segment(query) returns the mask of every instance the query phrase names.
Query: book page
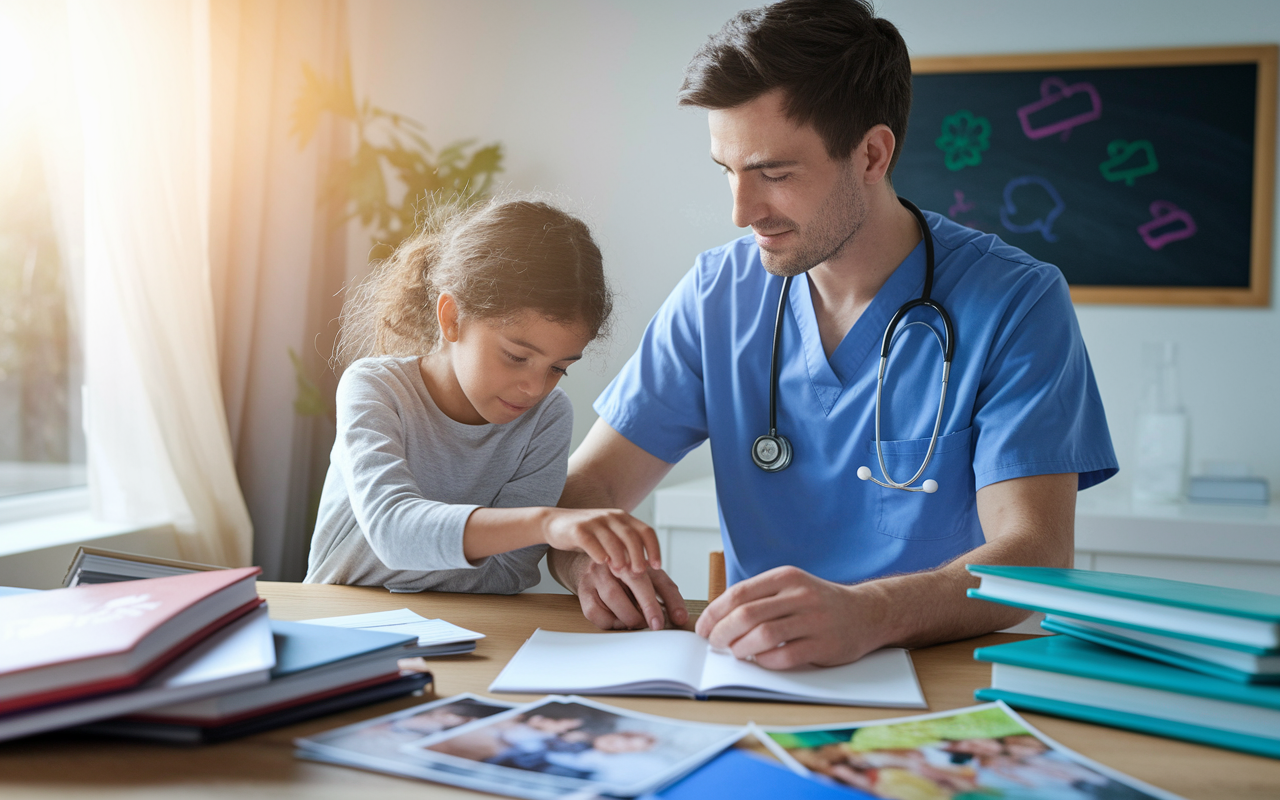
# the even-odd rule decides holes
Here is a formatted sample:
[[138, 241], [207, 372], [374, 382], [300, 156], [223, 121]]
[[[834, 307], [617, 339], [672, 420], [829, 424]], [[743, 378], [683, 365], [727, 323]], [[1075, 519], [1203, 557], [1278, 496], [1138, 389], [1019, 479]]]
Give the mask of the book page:
[[469, 630], [440, 619], [427, 619], [404, 607], [398, 610], [304, 620], [305, 623], [348, 628], [355, 628], [418, 636], [418, 646], [423, 647], [444, 644], [473, 641], [484, 638], [484, 634]]
[[733, 691], [719, 692], [715, 690], [742, 687], [770, 691], [791, 699], [810, 698], [819, 702], [866, 706], [926, 707], [909, 654], [903, 649], [895, 648], [876, 651], [851, 664], [835, 667], [817, 668], [813, 667], [784, 671], [768, 670], [752, 662], [741, 661], [731, 655], [712, 650], [708, 647], [700, 691], [710, 694], [732, 695]]
[[707, 648], [705, 641], [694, 633], [680, 630], [642, 631], [619, 633], [564, 633], [538, 629], [519, 650], [490, 687], [490, 691], [585, 692], [595, 689], [665, 681], [683, 684], [693, 691], [698, 682]]

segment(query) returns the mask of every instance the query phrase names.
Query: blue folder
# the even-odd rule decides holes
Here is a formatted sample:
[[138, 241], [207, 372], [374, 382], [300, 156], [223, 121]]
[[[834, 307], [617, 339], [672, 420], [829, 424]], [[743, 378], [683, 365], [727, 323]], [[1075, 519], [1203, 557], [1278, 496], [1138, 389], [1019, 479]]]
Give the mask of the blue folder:
[[731, 748], [694, 772], [655, 794], [644, 795], [637, 800], [705, 800], [709, 798], [732, 798], [736, 800], [777, 800], [781, 799], [846, 800], [861, 798], [873, 800], [875, 796], [850, 787], [837, 786], [798, 775], [783, 767], [735, 748]]

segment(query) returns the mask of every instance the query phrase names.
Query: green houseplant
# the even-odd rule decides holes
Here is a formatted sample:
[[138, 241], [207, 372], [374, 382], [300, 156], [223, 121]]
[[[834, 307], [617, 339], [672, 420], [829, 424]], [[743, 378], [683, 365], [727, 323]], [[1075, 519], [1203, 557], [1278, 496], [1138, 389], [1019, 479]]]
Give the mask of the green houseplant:
[[373, 236], [372, 260], [384, 258], [413, 231], [423, 203], [474, 203], [488, 196], [497, 173], [502, 170], [503, 148], [497, 143], [478, 146], [475, 140], [456, 141], [437, 151], [423, 138], [424, 126], [411, 118], [356, 99], [349, 64], [337, 78], [326, 78], [304, 63], [302, 87], [291, 112], [291, 133], [304, 149], [326, 113], [349, 122], [356, 142], [351, 157], [335, 159], [330, 165], [322, 201], [336, 203], [342, 210], [339, 225], [356, 218]]

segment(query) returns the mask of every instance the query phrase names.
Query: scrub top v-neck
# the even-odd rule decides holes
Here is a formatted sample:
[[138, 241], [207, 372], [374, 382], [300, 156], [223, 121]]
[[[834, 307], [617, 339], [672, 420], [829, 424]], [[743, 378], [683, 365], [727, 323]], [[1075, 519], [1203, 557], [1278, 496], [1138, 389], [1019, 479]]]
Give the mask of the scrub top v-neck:
[[[990, 483], [1029, 475], [1076, 472], [1082, 489], [1114, 475], [1116, 462], [1096, 385], [1061, 273], [997, 239], [926, 212], [935, 243], [936, 274], [933, 295], [952, 313], [957, 342], [939, 441], [924, 477], [938, 481], [939, 492], [929, 495], [888, 489], [857, 479], [856, 470], [865, 463], [879, 474], [874, 445], [874, 410], [880, 339], [894, 311], [921, 292], [924, 278], [923, 243], [898, 266], [828, 359], [822, 345], [806, 275], [793, 280], [781, 333], [777, 431], [791, 440], [795, 459], [783, 472], [764, 473], [750, 459], [750, 443], [768, 428], [769, 362], [781, 279], [765, 272], [751, 236], [703, 253], [654, 316], [637, 351], [596, 402], [595, 409], [612, 428], [654, 456], [673, 463], [710, 438], [729, 581], [733, 582], [787, 563], [841, 583], [935, 567], [983, 543], [974, 493]], [[942, 356], [931, 331], [919, 325], [901, 329], [891, 357], [881, 406], [884, 464], [896, 480], [911, 476], [924, 458], [936, 411]], [[936, 326], [936, 319], [924, 312], [906, 318]]]

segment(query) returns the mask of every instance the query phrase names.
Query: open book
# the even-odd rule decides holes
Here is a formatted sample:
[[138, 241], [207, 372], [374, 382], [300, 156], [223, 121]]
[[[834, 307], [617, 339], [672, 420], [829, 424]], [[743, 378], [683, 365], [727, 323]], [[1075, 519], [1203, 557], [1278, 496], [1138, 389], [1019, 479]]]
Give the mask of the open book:
[[903, 649], [878, 650], [849, 665], [775, 672], [712, 649], [704, 638], [684, 630], [644, 631], [617, 633], [562, 633], [538, 629], [520, 649], [488, 689], [494, 692], [684, 696], [696, 698], [723, 697], [863, 706], [927, 708], [909, 654]]

